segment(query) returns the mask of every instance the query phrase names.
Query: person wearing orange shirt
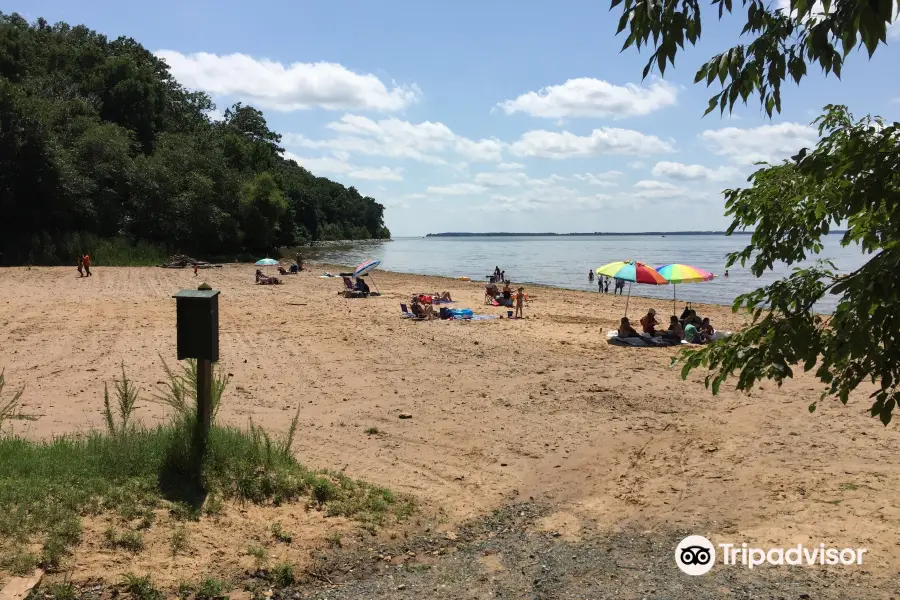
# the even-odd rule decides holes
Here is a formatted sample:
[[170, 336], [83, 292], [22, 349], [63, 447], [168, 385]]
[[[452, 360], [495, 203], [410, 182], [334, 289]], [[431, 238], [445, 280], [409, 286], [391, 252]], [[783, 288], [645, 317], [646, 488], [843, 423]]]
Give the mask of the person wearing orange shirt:
[[90, 265], [91, 264], [89, 255], [85, 254], [84, 253], [83, 260], [83, 267], [87, 277], [91, 276]]

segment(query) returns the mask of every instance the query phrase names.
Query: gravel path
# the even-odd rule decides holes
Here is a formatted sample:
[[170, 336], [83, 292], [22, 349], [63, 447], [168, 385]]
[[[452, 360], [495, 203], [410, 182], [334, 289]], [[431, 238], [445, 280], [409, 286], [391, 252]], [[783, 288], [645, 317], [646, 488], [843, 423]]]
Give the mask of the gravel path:
[[532, 502], [510, 506], [449, 534], [427, 533], [398, 543], [361, 552], [339, 552], [321, 557], [302, 587], [275, 592], [275, 596], [324, 600], [357, 600], [379, 598], [414, 599], [512, 598], [545, 599], [781, 599], [833, 599], [900, 598], [900, 578], [889, 582], [857, 568], [801, 567], [769, 567], [752, 570], [718, 564], [708, 575], [692, 577], [680, 573], [674, 562], [674, 548], [689, 532], [675, 530], [646, 533], [633, 528], [614, 533], [597, 533], [579, 541], [567, 541], [557, 532], [539, 532], [534, 523], [547, 512]]

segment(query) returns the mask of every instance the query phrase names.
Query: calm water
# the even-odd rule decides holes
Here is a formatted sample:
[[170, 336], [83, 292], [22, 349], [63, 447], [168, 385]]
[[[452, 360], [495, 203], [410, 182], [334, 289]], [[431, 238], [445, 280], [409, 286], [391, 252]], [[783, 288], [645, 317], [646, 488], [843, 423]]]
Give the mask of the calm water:
[[[308, 258], [333, 264], [356, 265], [369, 258], [382, 259], [381, 269], [400, 272], [457, 277], [466, 276], [483, 282], [496, 266], [506, 271], [506, 277], [516, 283], [535, 283], [570, 289], [597, 291], [596, 283], [588, 284], [588, 271], [609, 262], [634, 259], [655, 266], [676, 262], [699, 267], [720, 275], [724, 272], [726, 254], [743, 248], [749, 241], [749, 236], [673, 236], [661, 237], [639, 236], [611, 237], [495, 237], [473, 238], [399, 238], [389, 242], [371, 242], [348, 248], [303, 249]], [[757, 279], [748, 270], [737, 267], [729, 268], [729, 278], [719, 277], [710, 282], [677, 285], [676, 289], [678, 300], [731, 304], [736, 296], [770, 282], [791, 271], [784, 266]], [[831, 259], [841, 271], [851, 271], [864, 263], [866, 257], [855, 247], [840, 248], [840, 235], [826, 236], [824, 252], [818, 257]], [[632, 295], [672, 299], [673, 286], [632, 285]], [[837, 302], [829, 296], [816, 309], [825, 312], [833, 310]]]

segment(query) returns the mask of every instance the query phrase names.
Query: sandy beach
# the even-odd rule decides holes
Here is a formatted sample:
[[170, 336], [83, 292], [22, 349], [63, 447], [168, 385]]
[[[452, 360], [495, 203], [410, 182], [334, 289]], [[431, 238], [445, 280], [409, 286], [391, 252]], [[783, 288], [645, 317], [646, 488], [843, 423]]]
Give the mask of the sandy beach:
[[[148, 425], [166, 417], [164, 409], [149, 400], [164, 374], [160, 357], [175, 363], [175, 292], [206, 281], [220, 291], [220, 367], [233, 374], [220, 418], [239, 425], [251, 420], [273, 431], [283, 431], [299, 406], [301, 426], [293, 449], [305, 464], [336, 469], [408, 493], [445, 514], [449, 523], [485, 514], [508, 503], [533, 498], [555, 506], [543, 525], [576, 540], [587, 527], [609, 531], [634, 522], [649, 531], [678, 524], [714, 540], [786, 546], [802, 543], [868, 548], [866, 569], [880, 577], [895, 576], [900, 562], [900, 510], [894, 501], [900, 475], [895, 453], [900, 434], [868, 416], [866, 392], [860, 389], [847, 406], [826, 400], [812, 416], [806, 408], [822, 391], [815, 379], [802, 376], [780, 388], [769, 381], [748, 396], [725, 386], [717, 398], [705, 391], [699, 371], [684, 382], [670, 364], [675, 349], [663, 348], [630, 349], [607, 345], [606, 334], [623, 314], [625, 298], [531, 286], [524, 319], [471, 322], [415, 322], [401, 319], [399, 304], [417, 292], [450, 291], [459, 306], [488, 314], [505, 314], [505, 309], [483, 306], [483, 284], [376, 271], [380, 297], [350, 300], [338, 296], [342, 280], [317, 277], [327, 265], [285, 279], [282, 286], [253, 286], [254, 266], [231, 265], [207, 271], [96, 267], [92, 278], [80, 279], [74, 268], [0, 268], [0, 365], [12, 387], [25, 383], [24, 410], [38, 420], [14, 422], [16, 429], [29, 437], [46, 437], [101, 426], [103, 385], [118, 375], [121, 364], [142, 389], [139, 416]], [[693, 305], [720, 330], [738, 330], [743, 322], [726, 307]], [[650, 306], [667, 316], [672, 303], [631, 297], [629, 314], [635, 322]]]

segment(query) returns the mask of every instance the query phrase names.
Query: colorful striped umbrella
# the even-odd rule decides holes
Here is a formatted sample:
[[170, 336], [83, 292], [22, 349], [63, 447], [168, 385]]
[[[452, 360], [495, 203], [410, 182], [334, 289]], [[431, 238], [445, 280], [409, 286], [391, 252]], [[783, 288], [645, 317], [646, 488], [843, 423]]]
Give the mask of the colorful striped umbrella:
[[[368, 274], [378, 266], [380, 265], [381, 261], [379, 260], [369, 260], [364, 262], [357, 266], [354, 272], [354, 277], [358, 278], [364, 275]], [[377, 286], [375, 283], [373, 278], [372, 282], [376, 289], [376, 293], [378, 290]]]
[[714, 275], [710, 272], [688, 265], [674, 263], [658, 267], [656, 271], [669, 282], [673, 284], [673, 314], [675, 314], [676, 308], [676, 284], [681, 283], [689, 283], [709, 281], [713, 279]]
[[656, 285], [665, 285], [670, 282], [664, 278], [654, 269], [645, 263], [634, 261], [617, 261], [603, 266], [596, 269], [597, 275], [602, 275], [629, 282], [629, 288], [628, 297], [626, 301], [625, 314], [627, 317], [627, 311], [630, 300], [631, 283], [638, 283]]

